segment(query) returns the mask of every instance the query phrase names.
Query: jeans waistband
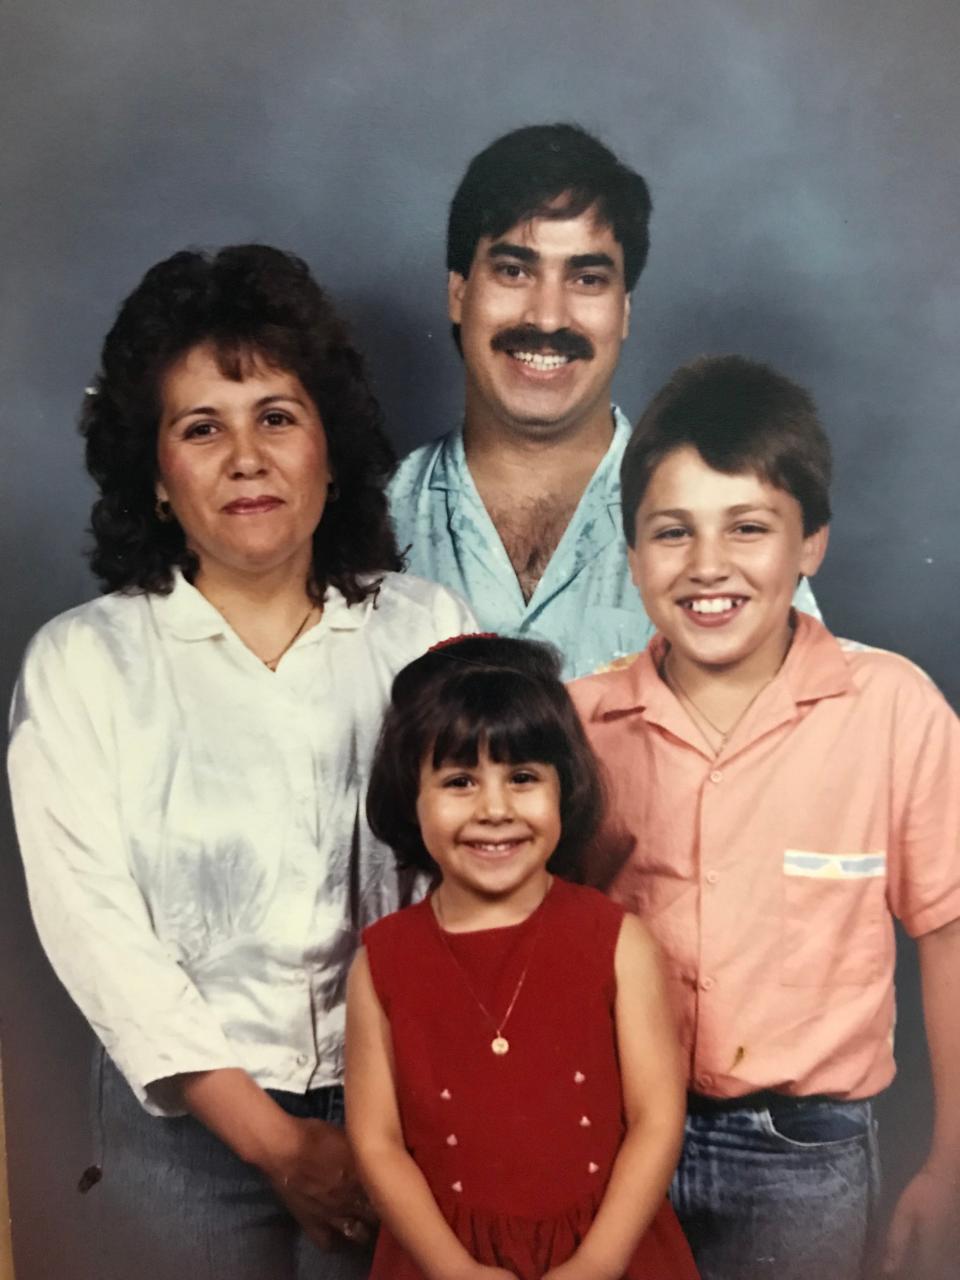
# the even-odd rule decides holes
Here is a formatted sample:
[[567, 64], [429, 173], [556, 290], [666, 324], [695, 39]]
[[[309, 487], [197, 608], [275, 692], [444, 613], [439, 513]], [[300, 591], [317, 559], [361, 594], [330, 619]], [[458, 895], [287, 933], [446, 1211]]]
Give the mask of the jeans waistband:
[[736, 1097], [724, 1098], [712, 1097], [688, 1091], [687, 1100], [687, 1114], [708, 1116], [738, 1110], [761, 1111], [765, 1110], [782, 1111], [809, 1105], [821, 1104], [839, 1104], [843, 1101], [870, 1102], [870, 1098], [843, 1100], [821, 1094], [794, 1096], [771, 1090], [759, 1090]]

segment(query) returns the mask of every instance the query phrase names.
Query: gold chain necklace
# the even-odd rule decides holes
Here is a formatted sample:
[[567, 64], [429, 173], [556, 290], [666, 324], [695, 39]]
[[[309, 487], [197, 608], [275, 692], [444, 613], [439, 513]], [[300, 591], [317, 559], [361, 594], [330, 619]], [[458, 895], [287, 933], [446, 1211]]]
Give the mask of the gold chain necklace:
[[[507, 1055], [511, 1046], [503, 1033], [515, 1006], [526, 979], [538, 938], [542, 921], [542, 912], [537, 921], [527, 960], [512, 995], [504, 1015], [498, 1022], [476, 994], [463, 967], [453, 950], [446, 935], [443, 919], [442, 906], [435, 892], [430, 899], [439, 928], [438, 932], [450, 958], [459, 972], [464, 985], [473, 999], [494, 1029], [494, 1036], [490, 1044], [491, 1051], [497, 1056]], [[534, 911], [540, 911], [552, 884], [551, 879], [540, 903]]]
[[310, 608], [291, 637], [277, 655], [271, 659], [262, 659], [265, 666], [274, 673], [279, 662], [290, 649], [302, 633], [314, 611], [316, 606], [312, 603]]
[[[710, 750], [715, 756], [720, 754], [732, 734], [761, 694], [773, 680], [778, 672], [768, 678], [755, 692], [730, 726], [725, 730], [721, 729], [698, 705], [681, 684], [678, 678], [668, 668], [669, 653], [664, 659], [662, 666], [662, 674], [667, 684], [694, 713], [693, 723]], [[719, 746], [714, 746], [697, 720], [702, 720], [719, 738]]]

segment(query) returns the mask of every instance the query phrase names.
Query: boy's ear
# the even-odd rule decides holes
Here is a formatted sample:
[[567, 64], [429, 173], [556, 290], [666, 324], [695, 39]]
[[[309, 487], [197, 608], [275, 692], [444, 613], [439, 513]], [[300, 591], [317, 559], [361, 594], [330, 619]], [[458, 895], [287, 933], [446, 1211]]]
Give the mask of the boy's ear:
[[635, 546], [631, 546], [627, 543], [626, 550], [627, 559], [631, 577], [634, 585], [638, 590], [640, 589], [639, 560]]
[[813, 577], [818, 570], [826, 553], [829, 539], [829, 526], [825, 525], [804, 539], [802, 546], [800, 562], [800, 573], [807, 578]]

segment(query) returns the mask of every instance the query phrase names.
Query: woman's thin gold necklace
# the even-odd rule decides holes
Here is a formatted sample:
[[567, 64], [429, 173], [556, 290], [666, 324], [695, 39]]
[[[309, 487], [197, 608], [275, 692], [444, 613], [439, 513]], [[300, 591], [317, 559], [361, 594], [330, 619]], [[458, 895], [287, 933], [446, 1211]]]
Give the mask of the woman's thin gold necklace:
[[[503, 1056], [509, 1052], [510, 1044], [503, 1033], [515, 1006], [526, 979], [537, 942], [542, 922], [542, 915], [538, 919], [526, 963], [515, 987], [505, 1013], [498, 1022], [476, 994], [462, 965], [455, 954], [447, 938], [443, 919], [442, 906], [438, 897], [435, 893], [431, 899], [435, 915], [440, 926], [440, 937], [452, 961], [458, 970], [467, 990], [494, 1029], [494, 1036], [490, 1044], [491, 1051], [497, 1056]], [[552, 879], [548, 884], [543, 898], [535, 911], [540, 911], [552, 883]]]
[[304, 630], [316, 607], [313, 603], [291, 637], [280, 651], [274, 658], [261, 660], [268, 669], [275, 672], [276, 668], [280, 661], [290, 649]]

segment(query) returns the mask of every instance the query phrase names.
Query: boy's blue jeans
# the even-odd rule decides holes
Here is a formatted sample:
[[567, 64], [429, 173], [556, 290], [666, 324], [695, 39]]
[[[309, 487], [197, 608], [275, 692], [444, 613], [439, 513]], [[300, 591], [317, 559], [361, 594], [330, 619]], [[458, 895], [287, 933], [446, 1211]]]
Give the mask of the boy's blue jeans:
[[790, 1098], [768, 1094], [757, 1094], [731, 1103], [690, 1097], [682, 1157], [669, 1194], [705, 1280], [860, 1280], [879, 1187], [879, 1163], [872, 1103]]

